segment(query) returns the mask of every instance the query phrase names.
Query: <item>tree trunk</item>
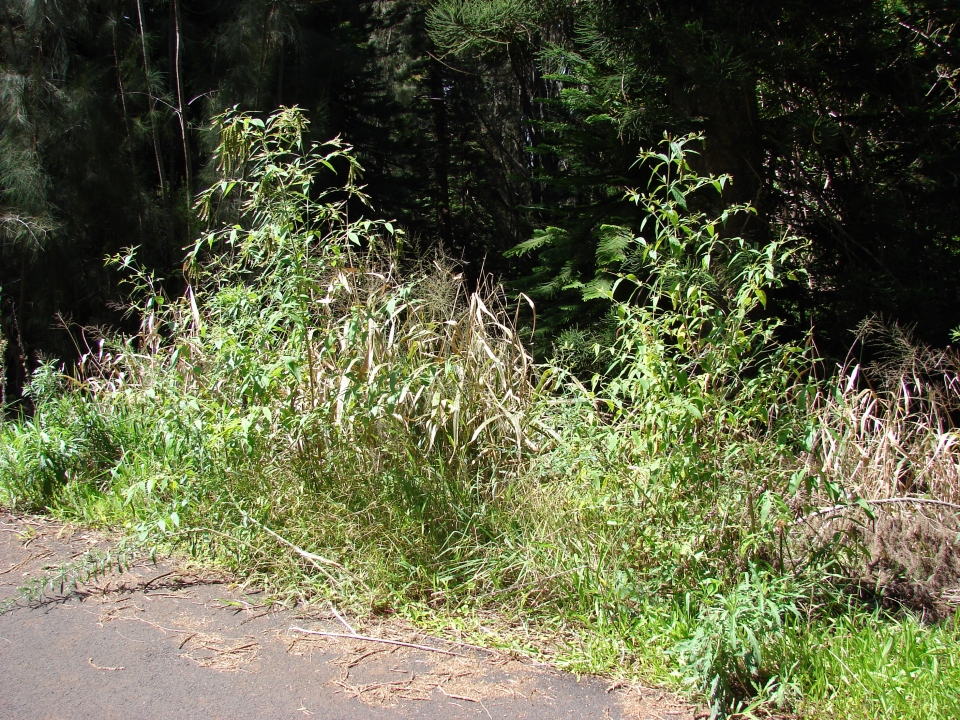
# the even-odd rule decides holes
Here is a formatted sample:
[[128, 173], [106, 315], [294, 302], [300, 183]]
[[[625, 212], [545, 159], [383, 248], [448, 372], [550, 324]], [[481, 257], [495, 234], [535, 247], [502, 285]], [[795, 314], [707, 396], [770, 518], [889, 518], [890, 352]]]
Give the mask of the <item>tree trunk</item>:
[[727, 228], [728, 233], [740, 234], [761, 228], [766, 224], [763, 217], [764, 185], [762, 176], [764, 159], [762, 137], [758, 120], [758, 107], [756, 87], [749, 84], [702, 82], [700, 78], [684, 78], [671, 91], [673, 104], [687, 120], [701, 119], [705, 142], [697, 155], [689, 156], [691, 167], [700, 174], [731, 175], [733, 182], [725, 188], [722, 197], [714, 193], [704, 194], [695, 201], [704, 212], [717, 215], [730, 204], [750, 204], [758, 210], [757, 216], [743, 215]]

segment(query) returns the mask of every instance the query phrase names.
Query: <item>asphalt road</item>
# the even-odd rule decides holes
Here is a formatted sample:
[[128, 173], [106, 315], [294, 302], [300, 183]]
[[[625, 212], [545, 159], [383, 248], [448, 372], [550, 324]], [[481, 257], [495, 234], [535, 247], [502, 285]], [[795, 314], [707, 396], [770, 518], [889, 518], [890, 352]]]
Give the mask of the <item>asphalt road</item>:
[[[145, 562], [72, 589], [56, 587], [41, 599], [19, 600], [0, 616], [0, 717], [4, 720], [210, 719], [313, 718], [328, 720], [384, 720], [396, 718], [558, 720], [564, 719], [691, 720], [695, 712], [662, 691], [633, 687], [612, 687], [609, 680], [577, 677], [505, 655], [432, 638], [396, 621], [352, 621], [351, 630], [380, 641], [341, 637], [352, 632], [331, 612], [274, 610], [256, 595], [240, 593], [222, 577], [180, 566]], [[19, 597], [24, 586], [110, 542], [100, 535], [40, 518], [0, 514], [0, 603]]]

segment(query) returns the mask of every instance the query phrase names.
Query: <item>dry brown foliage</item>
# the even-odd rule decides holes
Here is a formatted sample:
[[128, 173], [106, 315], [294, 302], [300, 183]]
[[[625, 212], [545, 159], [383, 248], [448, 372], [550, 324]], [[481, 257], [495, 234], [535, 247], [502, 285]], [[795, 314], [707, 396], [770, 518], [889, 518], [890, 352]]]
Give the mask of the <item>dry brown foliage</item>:
[[[822, 481], [812, 500], [825, 508], [803, 519], [819, 542], [851, 539], [865, 551], [850, 569], [864, 583], [887, 598], [938, 615], [960, 598], [960, 431], [956, 425], [960, 414], [960, 355], [951, 349], [936, 351], [914, 342], [907, 330], [873, 320], [862, 324], [859, 335], [862, 345], [878, 358], [865, 366], [849, 361], [842, 369], [841, 382], [833, 393], [820, 398], [817, 428], [808, 463]], [[839, 500], [824, 490], [832, 483], [843, 495]]]

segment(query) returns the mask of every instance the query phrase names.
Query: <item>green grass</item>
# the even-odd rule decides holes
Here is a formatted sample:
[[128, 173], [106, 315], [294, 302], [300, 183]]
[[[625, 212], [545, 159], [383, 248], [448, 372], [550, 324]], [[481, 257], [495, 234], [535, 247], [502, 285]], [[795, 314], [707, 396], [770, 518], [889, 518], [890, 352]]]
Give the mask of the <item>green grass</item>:
[[[278, 597], [331, 599], [357, 613], [393, 612], [435, 632], [456, 632], [466, 640], [531, 654], [577, 673], [601, 673], [656, 683], [702, 698], [711, 677], [682, 651], [706, 627], [707, 641], [735, 656], [749, 646], [744, 631], [762, 632], [761, 688], [743, 696], [741, 710], [757, 696], [811, 718], [960, 718], [960, 639], [955, 617], [938, 624], [923, 624], [909, 615], [890, 616], [853, 603], [824, 615], [796, 617], [782, 608], [798, 601], [798, 587], [758, 589], [759, 577], [740, 588], [698, 587], [688, 596], [661, 590], [635, 573], [651, 551], [636, 532], [638, 503], [612, 488], [611, 478], [589, 482], [583, 471], [544, 483], [541, 477], [514, 479], [492, 499], [480, 492], [471, 504], [451, 507], [438, 520], [428, 503], [410, 504], [410, 499], [428, 488], [391, 477], [358, 479], [356, 487], [307, 488], [294, 471], [268, 462], [253, 469], [215, 465], [197, 474], [194, 459], [203, 452], [180, 445], [174, 453], [162, 439], [162, 414], [146, 406], [133, 411], [124, 403], [99, 407], [96, 413], [69, 407], [95, 402], [76, 395], [43, 409], [32, 422], [6, 423], [0, 431], [0, 485], [7, 505], [46, 510], [63, 519], [122, 529], [162, 546], [177, 545], [264, 583]], [[320, 572], [251, 522], [253, 516], [296, 545], [345, 565], [346, 571]], [[45, 471], [69, 476], [50, 497], [42, 495]], [[772, 621], [758, 616], [756, 598], [763, 593], [774, 604]], [[65, 454], [54, 462], [37, 463], [36, 457], [54, 448]], [[136, 443], [122, 453], [108, 452], [118, 441]], [[678, 558], [674, 544], [665, 545], [663, 558]], [[96, 425], [77, 421], [96, 416]]]
[[805, 692], [799, 707], [801, 713], [812, 718], [864, 718], [871, 717], [915, 719], [928, 718], [960, 718], [960, 625], [957, 616], [940, 625], [923, 625], [914, 617], [891, 618], [876, 614], [856, 614], [837, 619], [826, 627], [812, 629], [810, 633], [792, 640], [789, 654], [796, 659], [795, 681]]

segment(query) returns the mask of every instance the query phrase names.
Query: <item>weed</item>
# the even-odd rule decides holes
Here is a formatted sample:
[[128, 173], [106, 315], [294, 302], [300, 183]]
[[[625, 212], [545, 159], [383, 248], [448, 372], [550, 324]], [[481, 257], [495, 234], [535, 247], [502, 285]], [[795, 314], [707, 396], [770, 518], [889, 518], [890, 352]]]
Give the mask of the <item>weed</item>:
[[124, 546], [110, 552], [95, 550], [89, 550], [77, 558], [47, 570], [41, 576], [33, 578], [16, 588], [14, 596], [0, 603], [0, 615], [8, 612], [23, 604], [36, 605], [49, 599], [51, 594], [58, 598], [77, 591], [81, 586], [114, 571], [123, 572], [138, 553], [128, 551]]

